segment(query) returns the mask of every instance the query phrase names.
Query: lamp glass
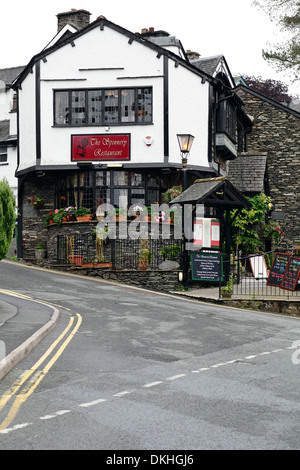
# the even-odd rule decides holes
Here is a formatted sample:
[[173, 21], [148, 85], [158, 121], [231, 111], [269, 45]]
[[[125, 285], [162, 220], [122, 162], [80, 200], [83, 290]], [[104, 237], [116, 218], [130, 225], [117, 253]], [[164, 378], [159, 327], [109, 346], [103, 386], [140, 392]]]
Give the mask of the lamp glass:
[[180, 151], [183, 153], [189, 153], [191, 149], [192, 144], [194, 140], [194, 136], [190, 134], [177, 134], [178, 144], [179, 142]]

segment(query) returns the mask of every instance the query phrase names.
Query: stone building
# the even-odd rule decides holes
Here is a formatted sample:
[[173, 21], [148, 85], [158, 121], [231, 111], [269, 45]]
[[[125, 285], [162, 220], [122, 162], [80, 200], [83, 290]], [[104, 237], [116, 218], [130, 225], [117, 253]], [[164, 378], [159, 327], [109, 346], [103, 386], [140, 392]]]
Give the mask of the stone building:
[[300, 245], [300, 224], [299, 220], [300, 208], [300, 113], [293, 109], [276, 102], [256, 91], [243, 85], [239, 85], [235, 90], [244, 103], [246, 112], [253, 119], [253, 129], [247, 140], [247, 152], [240, 153], [237, 159], [229, 164], [229, 176], [231, 180], [243, 193], [251, 195], [261, 192], [271, 196], [273, 205], [271, 215], [272, 220], [277, 221], [286, 235], [281, 246], [290, 249], [294, 246]]

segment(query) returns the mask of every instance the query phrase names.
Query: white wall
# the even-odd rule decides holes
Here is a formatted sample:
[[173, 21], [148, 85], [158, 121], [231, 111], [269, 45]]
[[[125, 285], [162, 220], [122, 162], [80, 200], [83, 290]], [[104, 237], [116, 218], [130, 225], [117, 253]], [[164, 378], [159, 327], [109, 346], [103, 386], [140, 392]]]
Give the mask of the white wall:
[[[60, 165], [71, 164], [71, 134], [131, 134], [131, 163], [164, 163], [163, 78], [163, 56], [157, 59], [157, 52], [135, 41], [131, 44], [127, 43], [129, 38], [107, 27], [102, 31], [98, 27], [75, 40], [75, 48], [69, 44], [48, 55], [45, 63], [41, 61], [41, 160], [41, 165]], [[153, 86], [153, 124], [146, 125], [110, 126], [108, 133], [105, 126], [54, 128], [53, 123], [53, 89], [136, 87]], [[207, 148], [208, 84], [201, 84], [201, 78], [183, 67], [175, 68], [173, 60], [169, 60], [169, 116], [170, 162], [181, 163], [176, 133], [188, 132], [195, 135], [195, 140], [189, 160], [191, 164], [207, 166]], [[21, 158], [20, 170], [35, 165], [36, 150], [35, 145], [34, 92], [35, 88], [34, 71], [24, 80], [20, 94], [20, 121], [21, 131], [20, 136]], [[121, 68], [122, 70], [79, 71], [87, 68]], [[153, 144], [148, 148], [143, 140], [149, 135], [153, 138]]]
[[20, 158], [20, 162], [18, 170], [22, 170], [30, 167], [36, 165], [36, 132], [35, 109], [35, 79], [36, 67], [33, 67], [33, 72], [28, 74], [26, 78], [22, 83], [22, 88], [19, 92], [19, 138]]
[[209, 86], [208, 82], [202, 84], [200, 77], [180, 66], [174, 68], [174, 62], [169, 60], [169, 76], [170, 102], [169, 125], [170, 151], [170, 162], [181, 163], [181, 158], [176, 134], [191, 134], [195, 137], [188, 160], [188, 164], [202, 166], [208, 166], [208, 124], [209, 102]]
[[[13, 136], [17, 135], [17, 113], [11, 113], [13, 106], [13, 97], [15, 92], [12, 89], [6, 90], [2, 87], [0, 87], [0, 120], [9, 120], [9, 134]], [[0, 162], [0, 181], [4, 178], [8, 181], [10, 187], [13, 191], [14, 195], [17, 196], [17, 190], [18, 184], [16, 176], [15, 178], [15, 173], [17, 165], [17, 148], [8, 146], [7, 151], [7, 162], [3, 163]]]

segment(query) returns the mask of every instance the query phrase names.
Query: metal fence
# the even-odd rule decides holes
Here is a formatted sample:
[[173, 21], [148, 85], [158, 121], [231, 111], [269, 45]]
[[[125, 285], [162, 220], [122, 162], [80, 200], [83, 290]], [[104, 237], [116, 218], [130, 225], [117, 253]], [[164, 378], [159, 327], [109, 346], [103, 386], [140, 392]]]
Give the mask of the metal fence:
[[271, 298], [279, 300], [300, 299], [300, 285], [297, 281], [294, 290], [285, 289], [279, 286], [267, 285], [272, 281], [268, 280], [274, 257], [277, 252], [269, 252], [256, 255], [243, 256], [236, 258], [230, 260], [230, 269], [231, 277], [234, 281], [232, 293], [232, 297], [253, 299], [264, 298]]
[[100, 239], [93, 233], [88, 233], [84, 234], [64, 235], [57, 235], [57, 263], [61, 264], [82, 266], [88, 264], [111, 263], [111, 267], [116, 270], [141, 269], [158, 269], [163, 262], [167, 260], [175, 261], [179, 269], [181, 262], [181, 240], [169, 239], [133, 239], [129, 238], [123, 239]]

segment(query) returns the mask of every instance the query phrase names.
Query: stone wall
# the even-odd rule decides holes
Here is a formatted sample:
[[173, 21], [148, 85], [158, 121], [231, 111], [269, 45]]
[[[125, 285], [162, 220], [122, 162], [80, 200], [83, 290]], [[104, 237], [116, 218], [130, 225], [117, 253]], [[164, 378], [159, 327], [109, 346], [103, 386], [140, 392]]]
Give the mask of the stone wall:
[[300, 245], [300, 130], [300, 118], [292, 114], [279, 105], [279, 106], [252, 94], [243, 88], [237, 92], [245, 104], [245, 111], [255, 119], [252, 133], [248, 138], [248, 152], [267, 152], [267, 164], [270, 190], [273, 206], [272, 219], [278, 222], [286, 235], [281, 246], [288, 249], [295, 245]]
[[115, 271], [108, 268], [91, 268], [87, 269], [73, 266], [71, 267], [62, 267], [56, 266], [55, 269], [62, 270], [66, 272], [74, 273], [80, 275], [84, 275], [110, 281], [114, 281], [125, 284], [125, 285], [146, 288], [153, 290], [167, 292], [178, 290], [182, 285], [178, 280], [178, 271], [146, 270], [148, 271], [129, 270]]
[[[23, 235], [22, 246], [23, 253], [22, 258], [25, 260], [33, 260], [35, 257], [35, 247], [41, 243], [47, 245], [48, 230], [43, 223], [43, 215], [55, 209], [54, 204], [53, 188], [54, 186], [54, 177], [46, 176], [38, 178], [33, 174], [26, 177], [21, 191], [22, 197], [22, 204], [18, 211], [22, 214]], [[34, 195], [40, 195], [45, 197], [46, 201], [44, 207], [40, 209], [37, 209], [32, 206], [30, 202], [30, 197]]]

